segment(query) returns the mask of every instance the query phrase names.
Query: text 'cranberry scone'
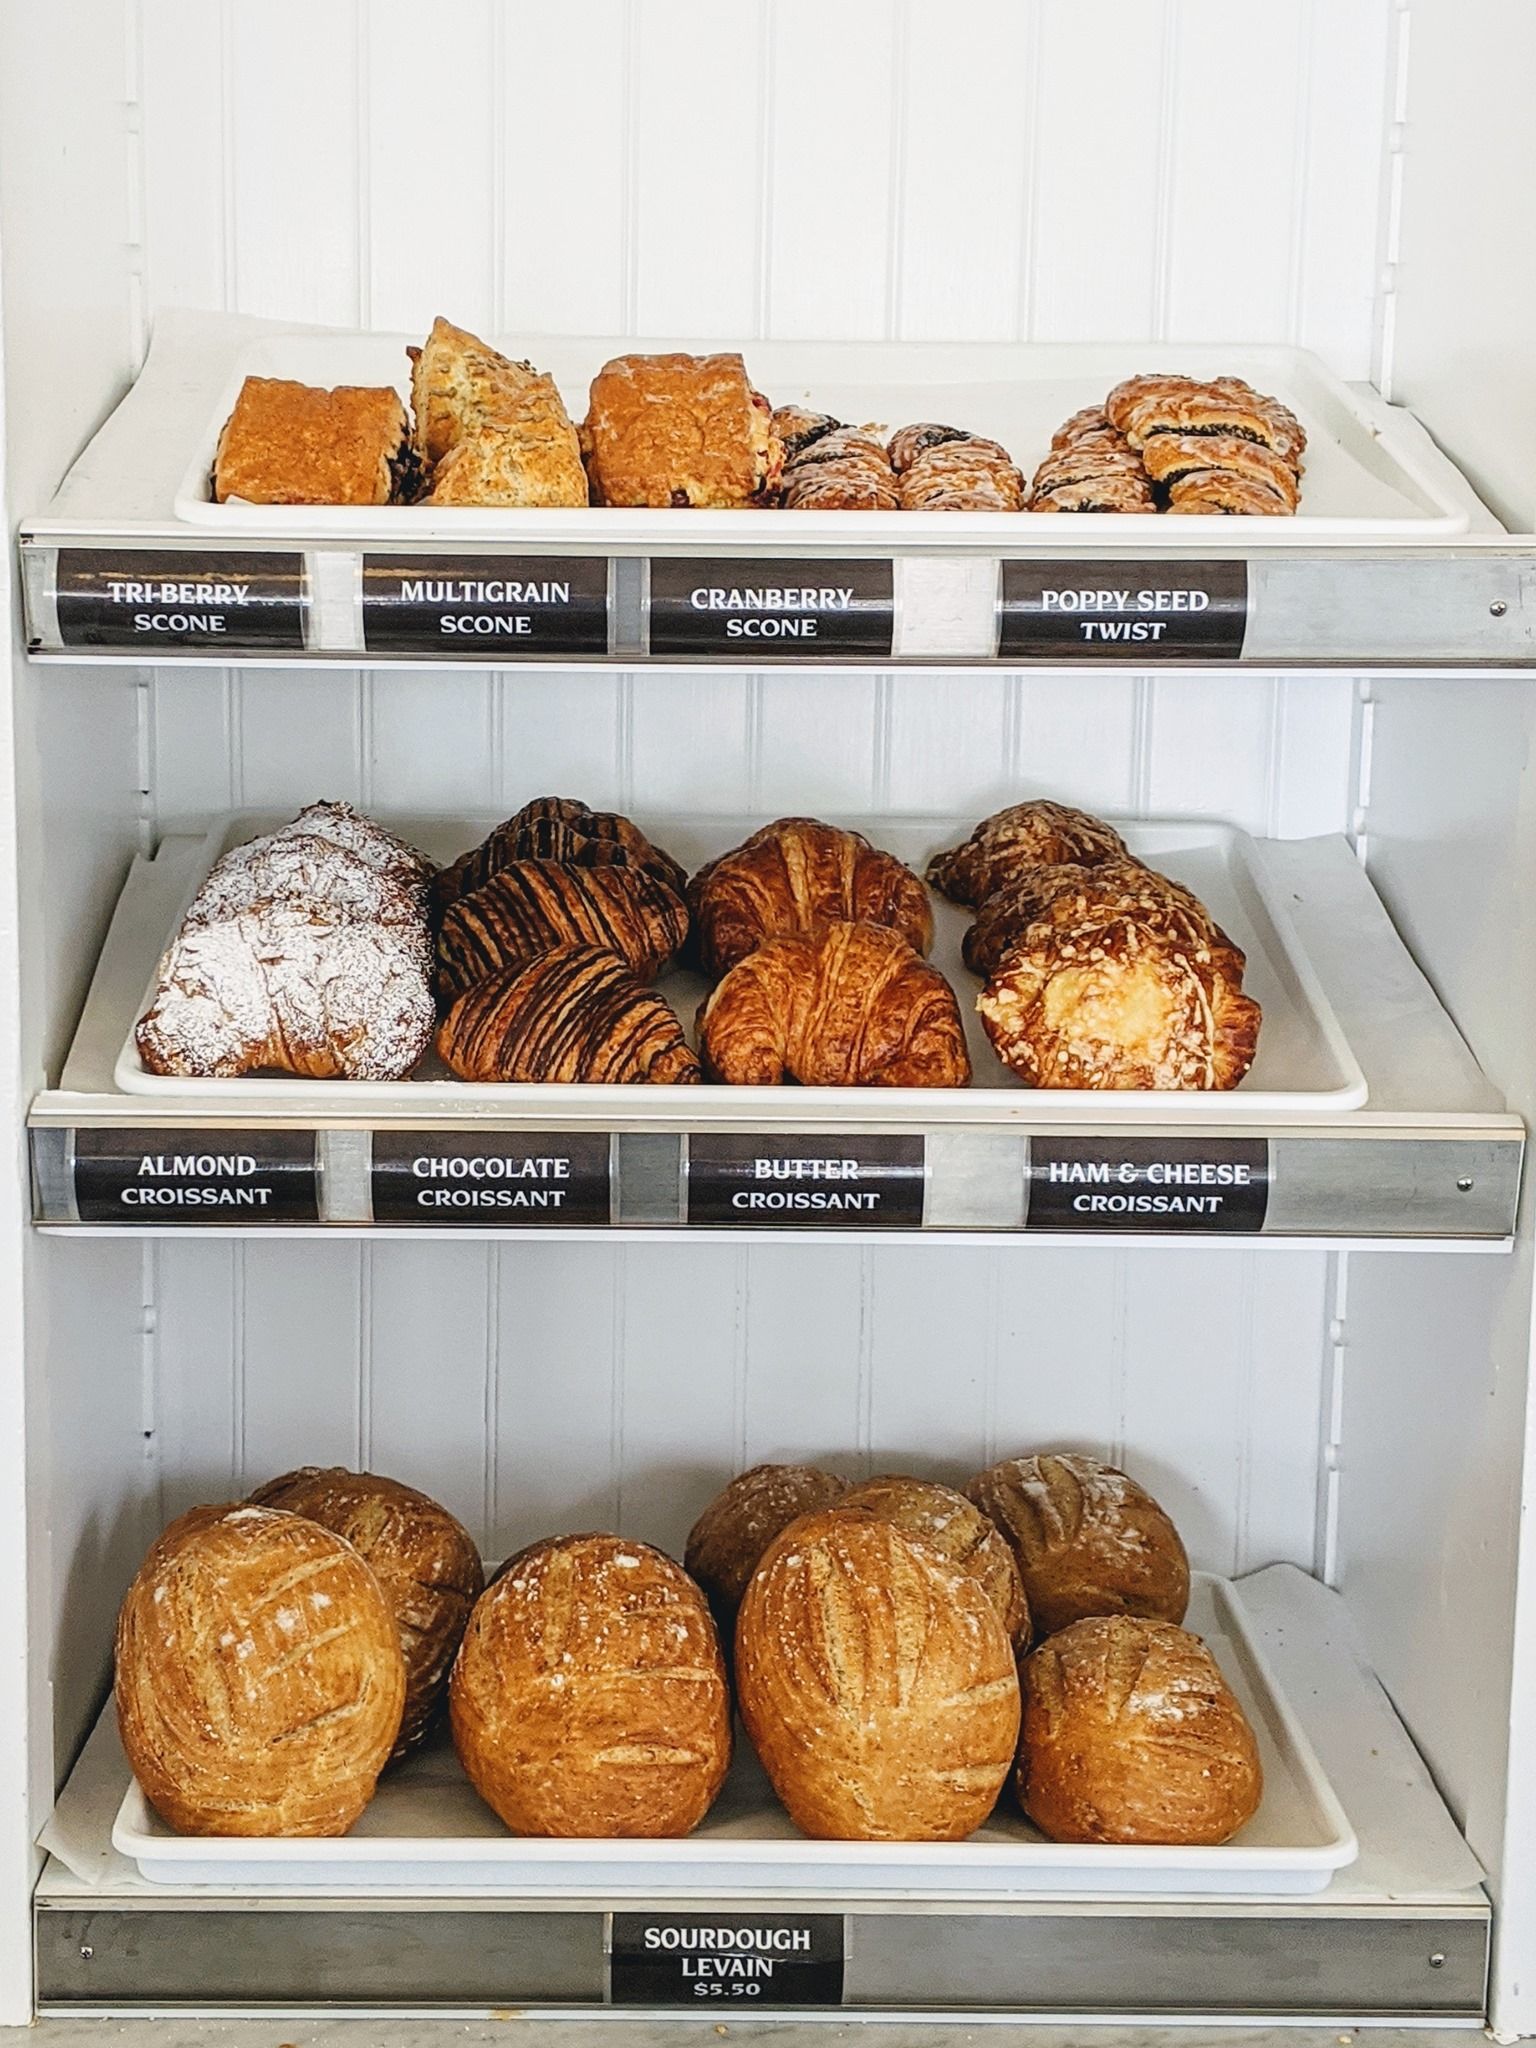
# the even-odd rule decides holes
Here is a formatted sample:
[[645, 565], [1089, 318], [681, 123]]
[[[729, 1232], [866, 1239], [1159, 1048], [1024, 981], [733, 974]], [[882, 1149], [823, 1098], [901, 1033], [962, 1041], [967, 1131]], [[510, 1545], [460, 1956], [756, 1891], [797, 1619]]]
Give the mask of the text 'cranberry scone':
[[277, 833], [235, 847], [218, 861], [196, 895], [159, 966], [154, 994], [135, 1031], [140, 1058], [153, 1073], [201, 1078], [230, 1078], [267, 1069], [315, 1079], [396, 1080], [412, 1072], [429, 1045], [436, 1014], [426, 893], [432, 864], [392, 834], [342, 803], [313, 805]]

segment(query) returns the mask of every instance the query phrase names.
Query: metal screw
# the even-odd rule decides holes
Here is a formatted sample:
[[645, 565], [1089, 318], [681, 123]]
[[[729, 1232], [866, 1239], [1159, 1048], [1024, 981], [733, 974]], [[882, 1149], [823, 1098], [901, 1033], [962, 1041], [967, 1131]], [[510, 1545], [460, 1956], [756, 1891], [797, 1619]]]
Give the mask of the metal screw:
[[1469, 1176], [1462, 1176], [1457, 1179], [1456, 1184], [1458, 1191], [1465, 1193], [1473, 1190], [1475, 1184], [1473, 1178]]
[[1437, 1951], [1430, 1954], [1428, 1959], [1429, 1965], [1432, 1969], [1439, 1969], [1444, 1967], [1447, 1959], [1445, 1953]]
[[94, 1953], [93, 1946], [82, 1944], [79, 1951], [81, 1958], [85, 1960], [91, 1960]]
[[1502, 618], [1507, 614], [1508, 608], [1507, 602], [1503, 600], [1495, 600], [1489, 605], [1490, 614], [1496, 618]]

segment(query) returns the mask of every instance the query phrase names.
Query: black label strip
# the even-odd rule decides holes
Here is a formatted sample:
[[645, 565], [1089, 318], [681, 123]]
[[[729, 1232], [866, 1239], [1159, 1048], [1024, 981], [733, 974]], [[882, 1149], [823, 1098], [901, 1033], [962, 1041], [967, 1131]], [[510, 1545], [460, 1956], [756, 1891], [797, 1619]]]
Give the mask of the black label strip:
[[687, 1139], [687, 1221], [692, 1225], [876, 1229], [921, 1227], [924, 1208], [926, 1149], [922, 1136], [756, 1136], [701, 1134]]
[[616, 1912], [612, 1915], [609, 1960], [609, 2002], [614, 2005], [750, 2010], [768, 2005], [793, 2007], [838, 2006], [842, 2002], [846, 1927], [842, 1915], [807, 1913], [718, 1913], [703, 1907], [695, 1912], [664, 1914]]
[[363, 562], [363, 629], [368, 652], [421, 653], [436, 659], [455, 656], [494, 657], [499, 660], [604, 655], [608, 652], [608, 560], [604, 557], [402, 556], [365, 554]]
[[1256, 1233], [1262, 1229], [1267, 1211], [1270, 1173], [1268, 1141], [1248, 1138], [1066, 1137], [1031, 1135], [1029, 1149], [1026, 1229], [1039, 1231]]
[[302, 553], [223, 551], [62, 549], [57, 554], [57, 615], [61, 641], [65, 646], [89, 649], [206, 649], [211, 662], [247, 650], [303, 651], [308, 595]]
[[316, 1133], [305, 1131], [189, 1128], [174, 1129], [137, 1128], [120, 1130], [82, 1129], [76, 1134], [74, 1176], [76, 1208], [81, 1221], [137, 1226], [240, 1225], [319, 1221], [320, 1210]]
[[607, 1133], [571, 1134], [419, 1132], [383, 1130], [372, 1137], [372, 1204], [375, 1221], [478, 1228], [549, 1228], [607, 1226], [611, 1220], [610, 1139]]
[[1026, 660], [1076, 658], [1098, 661], [1129, 660], [1145, 665], [1166, 661], [1239, 659], [1243, 651], [1249, 612], [1248, 568], [1245, 561], [1197, 561], [1055, 560], [1004, 560], [1000, 657]]
[[649, 565], [649, 652], [651, 656], [708, 656], [755, 663], [763, 659], [858, 655], [889, 659], [892, 653], [894, 629], [894, 568], [889, 560], [678, 558], [653, 558]]

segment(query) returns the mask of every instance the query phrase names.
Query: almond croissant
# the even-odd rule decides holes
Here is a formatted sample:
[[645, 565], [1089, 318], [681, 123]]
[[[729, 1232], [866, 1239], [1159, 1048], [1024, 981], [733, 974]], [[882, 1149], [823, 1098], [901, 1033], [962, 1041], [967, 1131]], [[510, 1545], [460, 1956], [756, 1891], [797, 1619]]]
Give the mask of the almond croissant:
[[960, 1087], [969, 1084], [971, 1070], [958, 1003], [946, 980], [896, 933], [878, 924], [838, 921], [808, 933], [770, 937], [726, 974], [700, 1012], [700, 1037], [706, 1072], [729, 1085], [772, 1086], [788, 1080], [814, 1086]]
[[457, 1000], [438, 1030], [437, 1050], [444, 1061], [460, 1079], [484, 1082], [632, 1084], [698, 1082], [699, 1064], [670, 1005], [641, 982], [617, 954], [596, 946], [566, 946], [524, 964], [512, 966], [475, 985]]
[[438, 938], [438, 975], [440, 992], [448, 999], [500, 970], [564, 945], [598, 945], [617, 953], [642, 979], [651, 980], [680, 949], [688, 931], [688, 913], [681, 898], [643, 869], [628, 866], [566, 867], [549, 860], [524, 860], [509, 865], [447, 907]]
[[770, 936], [809, 932], [820, 923], [855, 920], [893, 929], [919, 953], [927, 954], [933, 939], [932, 911], [923, 881], [894, 856], [875, 848], [861, 835], [806, 818], [783, 818], [755, 832], [742, 845], [699, 870], [689, 886], [689, 901], [696, 919], [702, 966], [712, 978], [723, 974]]

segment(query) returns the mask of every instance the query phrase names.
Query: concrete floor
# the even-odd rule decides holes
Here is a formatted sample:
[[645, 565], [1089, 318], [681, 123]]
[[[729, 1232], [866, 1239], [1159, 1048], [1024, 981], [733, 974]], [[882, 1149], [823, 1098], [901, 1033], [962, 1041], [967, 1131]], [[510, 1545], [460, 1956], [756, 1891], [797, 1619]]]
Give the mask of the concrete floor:
[[351, 2019], [305, 2023], [286, 2021], [44, 2020], [29, 2029], [0, 2029], [0, 2048], [181, 2048], [719, 2048], [723, 2041], [730, 2048], [1468, 2048], [1483, 2038], [1475, 2029], [1370, 2029], [1358, 2033], [1290, 2027], [1172, 2029], [1043, 2025], [860, 2022], [788, 2023], [736, 2026], [681, 2017], [619, 2021], [563, 2020], [480, 2022]]

